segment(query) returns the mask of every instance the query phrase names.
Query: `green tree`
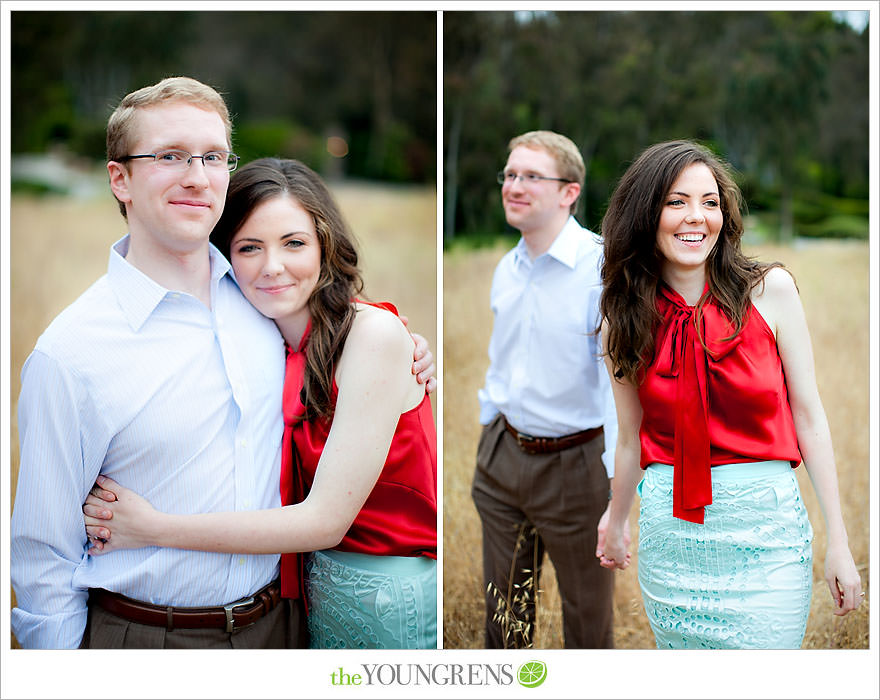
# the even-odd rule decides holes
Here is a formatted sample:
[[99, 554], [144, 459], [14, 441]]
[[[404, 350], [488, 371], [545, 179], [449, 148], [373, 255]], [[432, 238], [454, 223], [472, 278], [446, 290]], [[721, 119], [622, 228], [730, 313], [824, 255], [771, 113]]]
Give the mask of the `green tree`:
[[491, 173], [503, 163], [505, 142], [513, 135], [531, 129], [552, 129], [570, 136], [581, 149], [588, 172], [579, 219], [597, 231], [613, 186], [629, 163], [644, 147], [661, 140], [690, 137], [706, 144], [733, 163], [753, 211], [778, 211], [782, 234], [789, 237], [796, 227], [807, 233], [807, 219], [849, 212], [858, 218], [842, 229], [866, 232], [868, 141], [868, 36], [824, 12], [658, 12], [444, 12], [446, 241], [456, 233], [500, 231], [505, 225]]
[[223, 91], [239, 129], [234, 137], [245, 155], [268, 155], [263, 149], [273, 145], [276, 155], [303, 158], [319, 169], [332, 161], [325, 146], [328, 135], [337, 134], [347, 139], [349, 151], [343, 162], [351, 175], [401, 181], [433, 182], [436, 171], [436, 12], [301, 12], [297, 11], [187, 12], [36, 12], [12, 12], [12, 152], [39, 151], [58, 140], [77, 153], [102, 158], [103, 133], [110, 110], [125, 93], [169, 75], [190, 75]]
[[726, 112], [734, 123], [728, 131], [747, 144], [744, 148], [746, 162], [754, 168], [763, 167], [767, 174], [764, 181], [779, 192], [780, 234], [783, 241], [791, 240], [794, 234], [794, 193], [803, 180], [818, 124], [819, 105], [825, 98], [825, 78], [828, 62], [827, 30], [833, 30], [833, 21], [828, 13], [744, 13], [752, 39], [751, 46], [734, 57], [729, 72]]

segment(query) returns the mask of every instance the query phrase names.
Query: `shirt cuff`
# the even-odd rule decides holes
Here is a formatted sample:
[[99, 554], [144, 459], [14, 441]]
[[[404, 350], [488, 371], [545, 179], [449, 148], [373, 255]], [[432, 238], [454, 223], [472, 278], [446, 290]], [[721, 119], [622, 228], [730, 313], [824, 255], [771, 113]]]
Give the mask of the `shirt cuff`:
[[77, 649], [81, 644], [87, 621], [88, 611], [85, 609], [70, 613], [47, 615], [34, 614], [17, 607], [12, 609], [10, 620], [12, 629], [20, 646], [25, 649]]
[[500, 411], [498, 409], [492, 402], [485, 398], [485, 393], [483, 389], [478, 392], [478, 397], [480, 405], [480, 415], [479, 420], [481, 425], [488, 425]]

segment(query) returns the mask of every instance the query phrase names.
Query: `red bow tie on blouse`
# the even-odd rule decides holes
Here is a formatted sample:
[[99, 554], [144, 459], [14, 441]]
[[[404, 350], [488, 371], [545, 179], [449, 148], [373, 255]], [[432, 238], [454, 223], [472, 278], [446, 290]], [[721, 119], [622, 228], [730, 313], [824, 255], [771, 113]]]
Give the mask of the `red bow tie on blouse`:
[[[673, 515], [681, 519], [702, 524], [704, 520], [704, 507], [712, 503], [711, 466], [711, 451], [708, 425], [709, 403], [707, 375], [709, 358], [716, 361], [731, 351], [742, 339], [739, 335], [729, 340], [720, 340], [732, 334], [732, 326], [723, 311], [709, 298], [703, 306], [701, 316], [701, 334], [697, 334], [695, 309], [687, 304], [680, 294], [662, 284], [656, 305], [667, 330], [659, 345], [656, 362], [656, 370], [659, 375], [676, 379], [674, 430], [674, 448]], [[700, 342], [700, 335], [704, 339], [707, 348]], [[703, 291], [708, 292], [708, 283]]]

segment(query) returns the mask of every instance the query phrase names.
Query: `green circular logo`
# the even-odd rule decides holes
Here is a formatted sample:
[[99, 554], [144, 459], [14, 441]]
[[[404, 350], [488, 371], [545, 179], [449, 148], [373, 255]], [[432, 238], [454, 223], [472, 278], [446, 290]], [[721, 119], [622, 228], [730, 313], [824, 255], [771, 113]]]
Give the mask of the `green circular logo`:
[[518, 670], [518, 681], [523, 687], [530, 688], [534, 688], [539, 686], [545, 681], [547, 674], [547, 669], [545, 664], [540, 661], [528, 661], [521, 665]]

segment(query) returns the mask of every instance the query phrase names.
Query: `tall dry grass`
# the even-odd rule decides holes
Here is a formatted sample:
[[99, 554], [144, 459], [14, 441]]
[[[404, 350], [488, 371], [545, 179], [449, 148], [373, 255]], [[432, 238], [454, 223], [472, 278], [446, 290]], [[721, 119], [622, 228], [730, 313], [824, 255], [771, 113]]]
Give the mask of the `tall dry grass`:
[[[831, 427], [840, 482], [841, 500], [851, 548], [867, 593], [864, 605], [844, 618], [832, 616], [832, 600], [824, 582], [825, 528], [818, 503], [804, 468], [796, 470], [814, 529], [813, 599], [803, 648], [868, 648], [869, 609], [869, 286], [868, 243], [821, 242], [789, 248], [764, 246], [746, 251], [763, 260], [781, 260], [796, 276], [811, 331], [819, 389]], [[469, 496], [479, 431], [477, 394], [488, 364], [487, 348], [493, 320], [488, 303], [492, 272], [507, 248], [498, 247], [470, 252], [457, 250], [444, 255], [444, 646], [448, 648], [481, 648], [483, 644], [483, 594], [480, 521]], [[615, 607], [615, 643], [618, 648], [649, 649], [656, 646], [641, 603], [635, 555], [632, 567], [616, 574]], [[563, 645], [560, 601], [551, 562], [546, 561], [542, 579], [535, 647], [560, 649]], [[630, 518], [635, 543], [637, 539], [637, 504]]]
[[[110, 246], [127, 231], [109, 190], [105, 197], [93, 200], [52, 197], [13, 196], [11, 201], [10, 282], [10, 431], [11, 499], [14, 504], [19, 462], [16, 406], [20, 387], [20, 369], [40, 334], [54, 317], [106, 271]], [[392, 301], [409, 320], [409, 327], [427, 338], [436, 357], [439, 353], [437, 342], [437, 309], [436, 194], [434, 188], [344, 183], [330, 186], [358, 241], [366, 295], [373, 300]]]

